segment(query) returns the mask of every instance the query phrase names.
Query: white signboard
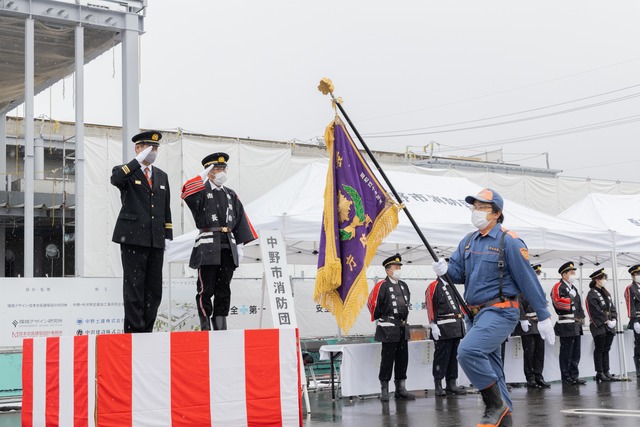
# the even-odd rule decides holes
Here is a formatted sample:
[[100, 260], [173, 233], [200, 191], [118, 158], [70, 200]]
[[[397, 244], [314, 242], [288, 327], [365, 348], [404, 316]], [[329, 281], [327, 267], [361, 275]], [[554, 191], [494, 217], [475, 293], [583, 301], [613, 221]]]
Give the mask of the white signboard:
[[297, 327], [294, 303], [286, 259], [286, 245], [279, 230], [261, 230], [259, 234], [260, 236], [260, 244], [265, 278], [265, 282], [269, 296], [274, 329], [275, 328], [292, 327]]
[[43, 337], [123, 333], [122, 278], [112, 278], [71, 279], [67, 278], [4, 278], [2, 282], [3, 294], [0, 312], [0, 346], [22, 346], [22, 339], [29, 337]]

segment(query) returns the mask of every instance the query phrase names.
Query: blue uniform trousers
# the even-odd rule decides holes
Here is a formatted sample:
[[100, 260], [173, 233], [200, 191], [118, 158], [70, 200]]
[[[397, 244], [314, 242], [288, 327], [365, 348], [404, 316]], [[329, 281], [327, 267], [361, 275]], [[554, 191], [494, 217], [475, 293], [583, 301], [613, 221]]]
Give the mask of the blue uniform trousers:
[[471, 382], [478, 390], [482, 390], [497, 382], [503, 399], [512, 411], [514, 409], [506, 386], [501, 355], [501, 345], [513, 331], [519, 320], [520, 312], [518, 308], [505, 308], [489, 307], [481, 310], [474, 318], [473, 324], [466, 318], [467, 333], [460, 343], [458, 350], [458, 362]]

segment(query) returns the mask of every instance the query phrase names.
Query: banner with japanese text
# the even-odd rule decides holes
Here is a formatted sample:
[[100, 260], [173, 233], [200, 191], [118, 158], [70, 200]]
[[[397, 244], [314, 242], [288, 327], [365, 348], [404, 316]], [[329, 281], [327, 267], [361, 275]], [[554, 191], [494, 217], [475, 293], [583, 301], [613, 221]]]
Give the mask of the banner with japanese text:
[[346, 334], [352, 326], [366, 301], [368, 294], [366, 271], [381, 242], [398, 225], [398, 206], [391, 198], [380, 184], [352, 140], [340, 119], [338, 117], [326, 128], [324, 137], [330, 156], [324, 198], [323, 218], [319, 249], [318, 270], [314, 295], [314, 299], [325, 308], [332, 312], [340, 328]]

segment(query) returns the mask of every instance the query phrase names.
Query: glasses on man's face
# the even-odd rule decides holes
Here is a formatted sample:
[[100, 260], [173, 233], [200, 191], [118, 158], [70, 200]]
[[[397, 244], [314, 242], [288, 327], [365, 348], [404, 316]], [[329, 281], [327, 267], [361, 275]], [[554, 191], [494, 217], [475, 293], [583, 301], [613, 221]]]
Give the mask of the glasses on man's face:
[[488, 212], [492, 211], [492, 206], [490, 205], [480, 205], [474, 206], [476, 205], [472, 205], [468, 208], [472, 211], [479, 211]]

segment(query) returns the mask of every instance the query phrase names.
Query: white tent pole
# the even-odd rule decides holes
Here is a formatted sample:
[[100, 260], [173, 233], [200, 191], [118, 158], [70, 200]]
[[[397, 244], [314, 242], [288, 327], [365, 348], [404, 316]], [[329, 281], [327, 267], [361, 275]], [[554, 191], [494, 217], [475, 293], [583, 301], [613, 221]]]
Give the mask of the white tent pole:
[[[622, 370], [621, 375], [625, 377], [627, 376], [626, 355], [624, 333], [620, 320], [618, 320], [616, 326], [616, 335], [618, 339], [619, 360], [621, 369]], [[616, 311], [619, 313], [620, 294], [618, 288], [617, 259], [615, 245], [615, 235], [612, 231], [612, 235], [614, 243], [614, 247], [612, 253], [612, 275], [614, 290], [614, 295], [616, 307]], [[621, 335], [617, 332], [622, 330]], [[618, 319], [620, 319], [621, 315], [618, 315]]]

